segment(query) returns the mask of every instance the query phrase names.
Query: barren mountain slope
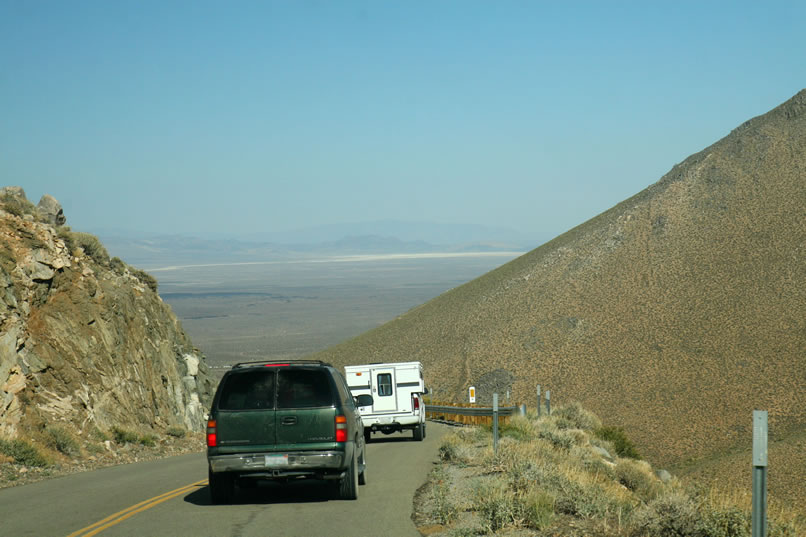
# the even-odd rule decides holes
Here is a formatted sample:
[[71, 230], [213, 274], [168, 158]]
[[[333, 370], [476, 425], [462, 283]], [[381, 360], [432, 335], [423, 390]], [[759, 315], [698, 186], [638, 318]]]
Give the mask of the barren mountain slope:
[[[674, 466], [750, 444], [752, 409], [769, 409], [772, 439], [781, 438], [806, 429], [806, 130], [806, 90], [775, 109], [740, 126], [722, 140], [677, 165], [656, 184], [541, 247], [370, 332], [316, 355], [340, 365], [376, 361], [421, 360], [426, 365], [427, 379], [438, 399], [463, 400], [469, 385], [511, 387], [514, 399], [534, 407], [536, 383], [551, 390], [554, 401], [578, 400], [612, 424], [624, 426], [646, 456], [658, 465]], [[791, 472], [806, 478], [806, 456], [801, 455]], [[749, 471], [749, 462], [735, 472]]]

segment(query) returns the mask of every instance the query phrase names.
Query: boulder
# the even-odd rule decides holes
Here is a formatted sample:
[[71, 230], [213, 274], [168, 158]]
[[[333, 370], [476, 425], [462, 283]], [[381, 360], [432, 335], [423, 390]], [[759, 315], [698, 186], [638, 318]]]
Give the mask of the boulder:
[[[51, 225], [58, 226], [64, 225], [67, 222], [61, 205], [56, 199], [46, 193], [41, 198], [37, 206], [43, 219]], [[6, 187], [10, 189], [14, 187]]]
[[19, 186], [9, 186], [0, 188], [0, 197], [12, 197], [23, 200], [27, 201], [27, 198], [23, 188]]
[[672, 476], [671, 473], [664, 469], [660, 469], [655, 472], [656, 476], [664, 483], [668, 483], [672, 480]]

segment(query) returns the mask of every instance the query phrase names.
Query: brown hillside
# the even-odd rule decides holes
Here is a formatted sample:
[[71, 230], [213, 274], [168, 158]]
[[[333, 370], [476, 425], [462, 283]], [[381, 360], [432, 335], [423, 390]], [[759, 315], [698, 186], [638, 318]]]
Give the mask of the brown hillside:
[[[579, 400], [609, 423], [625, 427], [650, 461], [673, 468], [751, 444], [751, 410], [769, 409], [772, 440], [785, 438], [806, 429], [806, 111], [806, 90], [764, 115], [748, 121], [720, 141], [672, 168], [661, 180], [640, 193], [539, 248], [372, 331], [317, 355], [340, 365], [376, 361], [421, 360], [426, 365], [427, 379], [439, 399], [462, 399], [469, 385], [477, 385], [481, 396], [489, 398], [484, 386], [511, 386], [514, 398], [534, 406], [536, 383], [552, 390], [553, 401]], [[802, 451], [791, 471], [806, 478], [806, 457]], [[749, 471], [749, 459], [736, 472]]]

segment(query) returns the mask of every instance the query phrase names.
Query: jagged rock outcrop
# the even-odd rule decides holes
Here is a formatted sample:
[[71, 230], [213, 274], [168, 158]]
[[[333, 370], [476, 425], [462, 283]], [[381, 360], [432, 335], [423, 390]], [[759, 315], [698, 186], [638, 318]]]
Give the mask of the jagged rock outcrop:
[[204, 425], [204, 414], [214, 387], [202, 355], [194, 348], [173, 313], [155, 291], [156, 282], [146, 274], [128, 266], [116, 258], [110, 261], [103, 246], [91, 235], [54, 227], [53, 223], [65, 220], [59, 204], [47, 195], [38, 209], [28, 202], [21, 187], [0, 190], [0, 437], [24, 436], [50, 423], [70, 424], [77, 434], [120, 427], [159, 432], [175, 426], [199, 432]]
[[37, 207], [44, 220], [51, 225], [56, 226], [60, 226], [66, 224], [66, 219], [61, 204], [56, 199], [46, 193], [40, 200]]

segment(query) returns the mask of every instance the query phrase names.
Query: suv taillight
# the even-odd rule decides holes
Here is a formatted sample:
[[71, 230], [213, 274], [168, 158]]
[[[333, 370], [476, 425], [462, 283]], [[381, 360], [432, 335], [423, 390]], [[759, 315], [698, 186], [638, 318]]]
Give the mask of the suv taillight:
[[346, 416], [342, 415], [337, 415], [335, 418], [335, 432], [336, 442], [347, 442], [347, 421]]
[[207, 444], [208, 447], [217, 447], [217, 442], [216, 421], [214, 420], [208, 420], [206, 432]]
[[413, 401], [413, 407], [415, 411], [419, 410], [420, 406], [420, 403], [419, 396], [415, 395], [412, 395]]

